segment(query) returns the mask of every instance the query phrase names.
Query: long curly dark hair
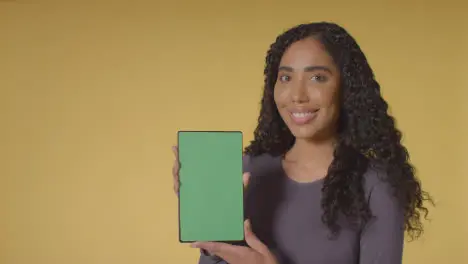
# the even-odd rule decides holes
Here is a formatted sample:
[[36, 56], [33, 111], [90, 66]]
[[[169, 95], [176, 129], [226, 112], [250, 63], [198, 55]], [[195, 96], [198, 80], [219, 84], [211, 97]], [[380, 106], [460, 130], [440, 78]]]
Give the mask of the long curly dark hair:
[[254, 139], [245, 150], [245, 154], [255, 156], [267, 153], [274, 156], [284, 155], [293, 146], [295, 139], [279, 114], [273, 95], [280, 61], [286, 49], [294, 42], [310, 37], [314, 38], [322, 43], [341, 72], [341, 109], [338, 126], [338, 140], [334, 153], [334, 158], [330, 166], [322, 188], [323, 194], [321, 204], [323, 211], [322, 220], [335, 235], [339, 233], [340, 227], [337, 222], [340, 212], [354, 223], [366, 224], [373, 216], [364, 194], [364, 174], [371, 164], [381, 164], [387, 173], [387, 180], [393, 188], [394, 194], [405, 212], [405, 230], [412, 240], [423, 233], [422, 215], [427, 218], [428, 210], [424, 205], [425, 201], [433, 202], [429, 194], [422, 190], [420, 182], [415, 175], [415, 171], [409, 160], [407, 149], [401, 143], [402, 135], [395, 125], [394, 119], [388, 112], [388, 105], [381, 95], [379, 83], [375, 79], [373, 72], [355, 39], [343, 28], [333, 23], [320, 22], [318, 23], [302, 24], [288, 30], [279, 36], [267, 52], [264, 74], [264, 89], [258, 125], [254, 133]]

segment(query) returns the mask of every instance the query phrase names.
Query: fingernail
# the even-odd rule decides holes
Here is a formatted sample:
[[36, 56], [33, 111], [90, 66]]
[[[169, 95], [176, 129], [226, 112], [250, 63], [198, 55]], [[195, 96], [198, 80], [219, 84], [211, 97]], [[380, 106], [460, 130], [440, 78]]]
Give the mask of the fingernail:
[[252, 230], [251, 229], [251, 224], [250, 220], [246, 220], [245, 223], [245, 229], [248, 231]]

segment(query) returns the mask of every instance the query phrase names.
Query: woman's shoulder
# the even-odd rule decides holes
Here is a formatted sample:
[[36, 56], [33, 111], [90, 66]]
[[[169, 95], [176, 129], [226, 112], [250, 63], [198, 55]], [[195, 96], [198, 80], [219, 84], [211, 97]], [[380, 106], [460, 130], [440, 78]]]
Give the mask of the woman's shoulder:
[[378, 190], [379, 192], [383, 192], [387, 193], [391, 190], [391, 186], [388, 180], [387, 166], [379, 163], [371, 162], [367, 170], [364, 175], [364, 187], [366, 195], [370, 195], [373, 191]]

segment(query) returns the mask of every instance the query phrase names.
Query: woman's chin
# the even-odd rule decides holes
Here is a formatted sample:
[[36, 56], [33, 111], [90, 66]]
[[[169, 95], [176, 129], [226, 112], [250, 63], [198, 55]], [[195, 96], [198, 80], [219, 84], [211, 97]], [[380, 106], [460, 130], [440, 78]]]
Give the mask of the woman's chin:
[[316, 134], [316, 130], [310, 127], [305, 126], [303, 127], [296, 127], [290, 130], [296, 139], [297, 140], [313, 140], [315, 137], [317, 133]]
[[293, 128], [291, 131], [296, 140], [311, 142], [321, 142], [328, 141], [336, 139], [336, 134], [332, 133], [328, 133], [330, 131], [318, 130], [314, 127], [303, 127], [301, 128]]

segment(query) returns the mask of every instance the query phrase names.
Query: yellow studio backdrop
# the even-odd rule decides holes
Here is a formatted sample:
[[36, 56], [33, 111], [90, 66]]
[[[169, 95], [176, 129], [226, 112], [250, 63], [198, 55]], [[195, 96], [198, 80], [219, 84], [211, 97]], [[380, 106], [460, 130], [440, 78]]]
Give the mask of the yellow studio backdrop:
[[468, 51], [466, 5], [461, 1], [148, 1], [78, 1], [0, 0], [0, 264], [53, 264], [196, 263], [198, 252], [178, 243], [177, 200], [172, 190], [171, 169], [173, 158], [170, 148], [176, 141], [177, 129], [241, 129], [246, 133], [245, 144], [251, 139], [258, 112], [263, 78], [264, 55], [269, 45], [281, 31], [298, 23], [327, 20], [340, 23], [357, 39], [368, 58], [401, 129], [425, 188], [433, 194], [438, 204], [430, 216], [425, 235], [421, 240], [406, 245], [405, 264], [468, 263], [467, 147]]

